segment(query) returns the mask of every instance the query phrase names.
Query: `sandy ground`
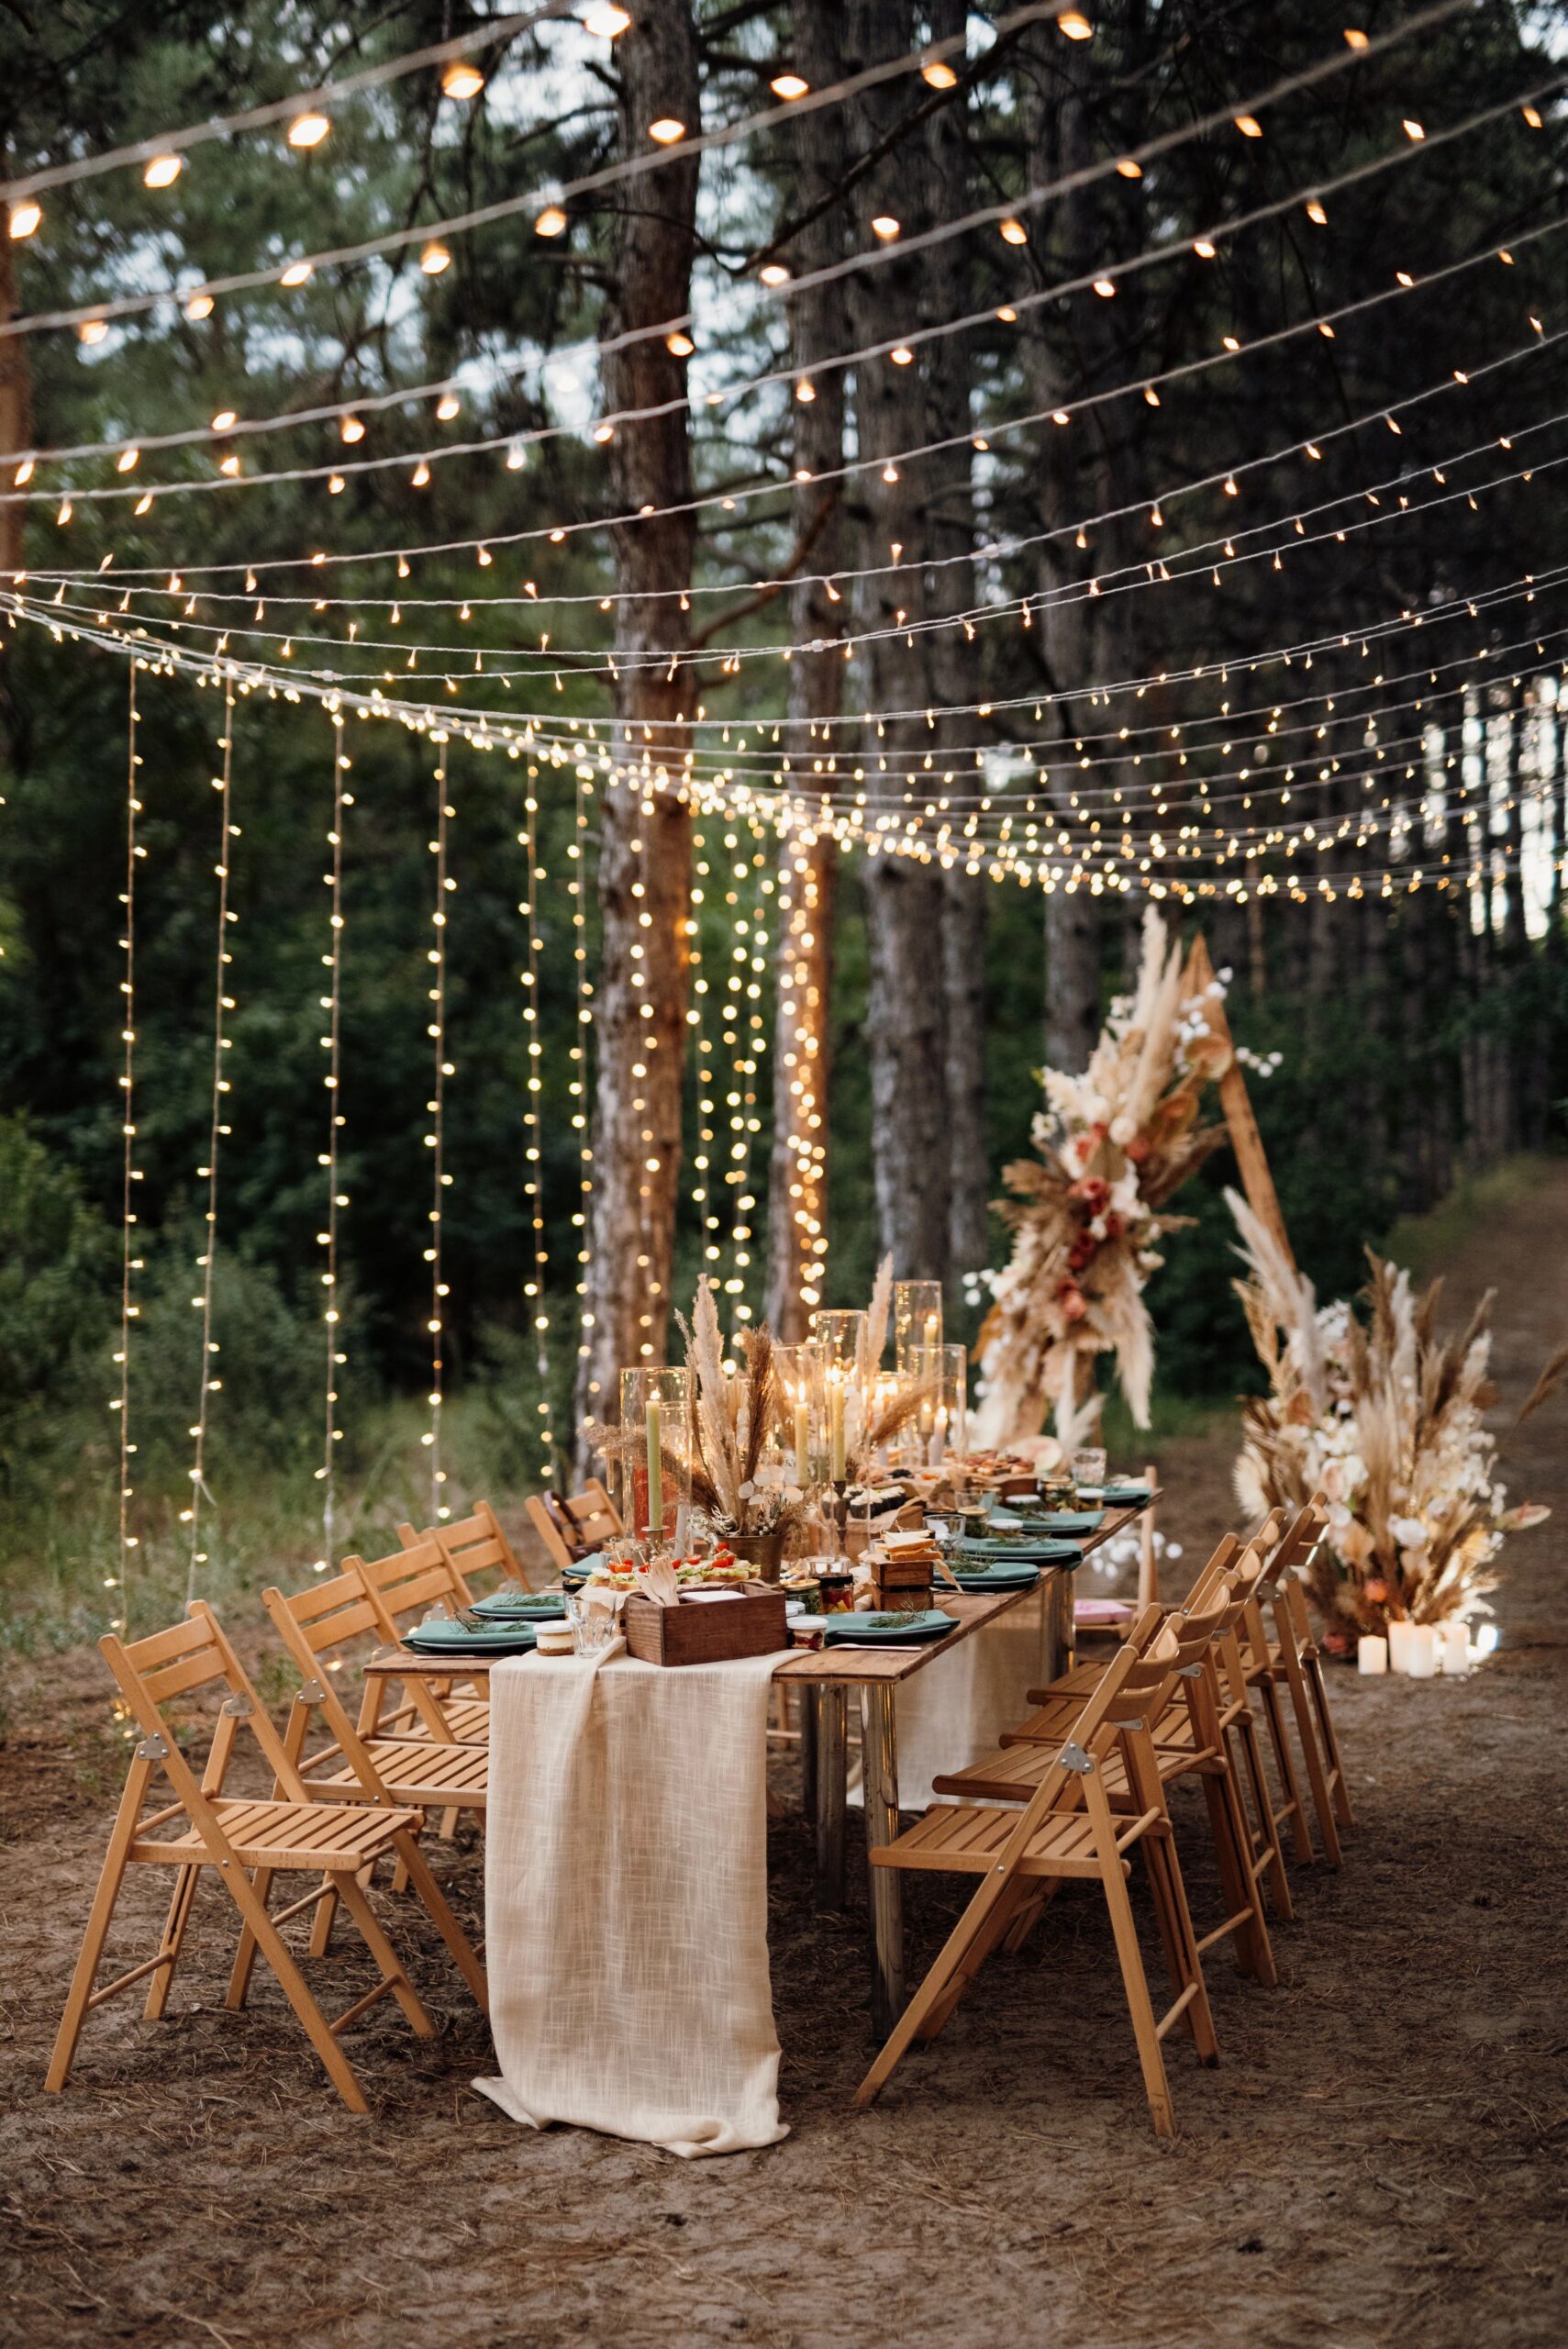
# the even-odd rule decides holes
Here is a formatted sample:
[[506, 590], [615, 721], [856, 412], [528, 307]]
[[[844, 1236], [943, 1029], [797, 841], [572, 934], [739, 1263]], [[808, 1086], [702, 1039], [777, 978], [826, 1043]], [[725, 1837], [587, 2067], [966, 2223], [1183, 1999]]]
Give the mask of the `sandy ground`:
[[[1348, 2349], [1490, 2349], [1568, 2341], [1562, 1940], [1568, 1831], [1562, 1571], [1568, 1544], [1568, 1452], [1561, 1398], [1509, 1447], [1512, 1490], [1555, 1505], [1553, 1522], [1514, 1545], [1496, 1660], [1464, 1685], [1331, 1680], [1359, 1822], [1340, 1874], [1296, 1870], [1298, 1920], [1274, 1932], [1283, 1983], [1262, 1991], [1215, 1951], [1208, 1970], [1223, 2064], [1210, 2074], [1172, 2048], [1180, 2139], [1163, 2146], [1150, 2132], [1105, 1925], [1088, 1898], [1062, 1897], [1023, 1954], [997, 1960], [940, 2042], [911, 2058], [870, 2114], [848, 2105], [868, 2057], [862, 1885], [844, 1918], [814, 1914], [808, 1840], [793, 1809], [774, 1828], [772, 1954], [790, 2140], [770, 2151], [697, 2165], [579, 2132], [520, 2132], [467, 2086], [491, 2065], [485, 2028], [406, 1908], [383, 1902], [443, 2031], [421, 2044], [384, 2003], [349, 2043], [375, 2111], [361, 2121], [339, 2108], [265, 1976], [242, 2018], [218, 2010], [232, 1935], [211, 1893], [198, 1910], [170, 2020], [148, 2025], [130, 1997], [94, 2015], [65, 2096], [45, 2099], [40, 2082], [117, 1787], [103, 1744], [104, 1685], [90, 1653], [17, 1682], [0, 1768], [0, 2027], [8, 2057], [0, 2143], [0, 2339], [33, 2344], [450, 2344], [639, 2343], [1081, 2344], [1081, 2349], [1288, 2349], [1329, 2340]], [[1495, 1280], [1505, 1407], [1568, 1329], [1568, 1169], [1499, 1228], [1473, 1234], [1450, 1269], [1455, 1312]], [[1161, 1464], [1185, 1570], [1227, 1521], [1228, 1438], [1169, 1447]], [[957, 1902], [936, 1877], [910, 1896], [913, 1966], [930, 1955]], [[444, 1875], [475, 1928], [483, 1901], [478, 1854], [438, 1846]], [[158, 1887], [135, 1883], [121, 1913], [150, 1949]], [[1211, 1893], [1200, 1818], [1183, 1837], [1195, 1907]], [[359, 1961], [327, 1961], [333, 2007]]]

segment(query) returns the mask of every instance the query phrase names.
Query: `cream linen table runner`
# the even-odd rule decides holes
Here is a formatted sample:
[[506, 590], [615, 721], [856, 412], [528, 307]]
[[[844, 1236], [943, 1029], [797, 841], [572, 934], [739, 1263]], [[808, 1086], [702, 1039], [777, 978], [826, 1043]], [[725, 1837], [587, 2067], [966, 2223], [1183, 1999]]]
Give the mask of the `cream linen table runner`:
[[485, 1943], [491, 2026], [502, 2076], [473, 2083], [515, 2120], [538, 2127], [562, 2121], [657, 2144], [684, 2157], [740, 2151], [783, 2139], [767, 1942], [766, 1724], [774, 1655], [674, 1668], [649, 1665], [619, 1654], [599, 1664], [573, 1658], [514, 1657], [492, 1670]]

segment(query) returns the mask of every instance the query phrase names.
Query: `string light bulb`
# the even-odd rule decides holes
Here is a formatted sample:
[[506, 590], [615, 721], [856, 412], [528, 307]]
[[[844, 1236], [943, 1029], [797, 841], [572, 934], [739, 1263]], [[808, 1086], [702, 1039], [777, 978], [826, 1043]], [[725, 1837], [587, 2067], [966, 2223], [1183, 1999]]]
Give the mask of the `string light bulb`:
[[451, 252], [440, 240], [432, 240], [424, 247], [420, 258], [420, 270], [428, 276], [439, 275], [446, 271], [451, 264]]
[[873, 235], [879, 241], [887, 242], [895, 239], [900, 233], [901, 224], [897, 218], [890, 215], [878, 215], [871, 220], [870, 225]]
[[594, 5], [584, 12], [583, 21], [586, 29], [597, 37], [611, 40], [616, 39], [630, 27], [632, 19], [627, 9], [616, 5]]
[[77, 329], [79, 341], [84, 346], [91, 347], [100, 343], [106, 339], [108, 330], [106, 322], [101, 318], [91, 318], [81, 321]]
[[1028, 231], [1022, 223], [1015, 217], [1009, 217], [998, 224], [998, 232], [1003, 240], [1015, 247], [1020, 247], [1028, 244]]
[[685, 136], [685, 126], [679, 118], [664, 116], [649, 124], [648, 135], [657, 145], [667, 146], [676, 143]]
[[461, 412], [461, 401], [455, 393], [449, 391], [437, 402], [435, 412], [438, 420], [449, 422], [456, 418]]
[[1084, 13], [1076, 9], [1068, 9], [1057, 17], [1058, 29], [1065, 38], [1075, 42], [1086, 41], [1093, 37], [1094, 26]]
[[310, 150], [321, 144], [328, 136], [331, 127], [328, 117], [320, 112], [307, 110], [291, 119], [286, 134], [287, 144], [298, 150]]
[[485, 85], [484, 74], [468, 60], [451, 60], [444, 68], [441, 77], [441, 88], [444, 95], [455, 101], [465, 102], [476, 97]]
[[566, 232], [568, 225], [568, 217], [563, 209], [554, 205], [546, 207], [537, 216], [534, 224], [535, 234], [546, 239], [558, 238]]
[[10, 206], [8, 215], [8, 235], [13, 241], [19, 241], [35, 235], [43, 218], [42, 206], [34, 199], [28, 196]]
[[944, 91], [956, 87], [958, 77], [953, 68], [945, 60], [932, 59], [920, 67], [920, 77], [932, 88]]
[[773, 78], [769, 84], [773, 94], [787, 103], [797, 100], [808, 93], [810, 85], [804, 78], [795, 72], [785, 72]]
[[164, 153], [150, 158], [143, 171], [143, 184], [150, 189], [162, 189], [172, 185], [181, 176], [183, 167], [183, 157], [173, 153]]

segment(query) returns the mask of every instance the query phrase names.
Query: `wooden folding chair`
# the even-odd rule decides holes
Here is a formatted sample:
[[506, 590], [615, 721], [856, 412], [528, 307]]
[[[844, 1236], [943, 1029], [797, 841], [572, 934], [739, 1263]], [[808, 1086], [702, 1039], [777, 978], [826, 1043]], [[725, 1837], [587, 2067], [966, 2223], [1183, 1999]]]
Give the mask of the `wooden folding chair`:
[[[1100, 1884], [1112, 1927], [1153, 2125], [1161, 2136], [1175, 2133], [1162, 2043], [1177, 2020], [1184, 2018], [1202, 2061], [1215, 2063], [1218, 2051], [1162, 1785], [1145, 1726], [1169, 1698], [1175, 1668], [1166, 1656], [1139, 1653], [1129, 1642], [1118, 1653], [1023, 1809], [972, 1805], [936, 1805], [912, 1828], [869, 1855], [873, 1865], [979, 1876], [980, 1887], [856, 2094], [857, 2106], [874, 2098], [915, 2038], [936, 2036], [992, 1949], [1031, 1919], [1062, 1882], [1081, 1878]], [[1151, 2003], [1127, 1884], [1134, 1847], [1143, 1854], [1175, 1998], [1158, 2018]], [[1134, 1805], [1118, 1819], [1108, 1798], [1105, 1774], [1114, 1755], [1120, 1759]], [[1177, 1648], [1180, 1630], [1172, 1626], [1152, 1645]]]
[[579, 1494], [566, 1497], [553, 1491], [529, 1497], [526, 1504], [528, 1518], [558, 1573], [581, 1562], [624, 1531], [623, 1522], [602, 1481], [592, 1479]]
[[[434, 1681], [422, 1675], [399, 1682], [383, 1675], [366, 1681], [358, 1726], [361, 1735], [368, 1731], [413, 1738], [425, 1736], [483, 1746], [489, 1742], [489, 1697], [475, 1693], [475, 1684], [455, 1664], [451, 1677]], [[438, 1603], [454, 1615], [472, 1603], [469, 1587], [438, 1537], [432, 1532], [377, 1561], [352, 1556], [343, 1561], [343, 1574], [355, 1579], [375, 1615], [384, 1639], [396, 1642], [406, 1625], [422, 1620]], [[487, 1677], [478, 1685], [487, 1689]]]
[[1241, 1656], [1247, 1685], [1260, 1695], [1284, 1796], [1274, 1825], [1288, 1821], [1296, 1857], [1307, 1864], [1315, 1857], [1305, 1792], [1290, 1748], [1281, 1692], [1287, 1691], [1326, 1864], [1337, 1869], [1342, 1858], [1339, 1830], [1353, 1824], [1342, 1765], [1324, 1685], [1320, 1654], [1313, 1637], [1296, 1570], [1321, 1537], [1328, 1517], [1320, 1494], [1297, 1513], [1277, 1548], [1246, 1612]]
[[463, 1604], [470, 1604], [474, 1595], [484, 1595], [477, 1586], [480, 1575], [496, 1575], [498, 1582], [512, 1581], [526, 1589], [532, 1587], [489, 1502], [479, 1502], [467, 1519], [418, 1531], [407, 1523], [398, 1525], [399, 1539], [406, 1550], [438, 1542], [446, 1556], [463, 1592]]
[[[445, 1734], [441, 1715], [417, 1682], [410, 1684], [417, 1704], [429, 1707], [434, 1718], [417, 1720], [424, 1736], [388, 1734], [352, 1722], [339, 1693], [339, 1675], [367, 1636], [379, 1641], [384, 1626], [358, 1575], [347, 1573], [287, 1598], [273, 1586], [262, 1592], [263, 1605], [302, 1676], [282, 1742], [290, 1765], [313, 1798], [324, 1802], [406, 1803], [442, 1812], [442, 1831], [450, 1834], [461, 1812], [484, 1812], [489, 1753], [484, 1746], [460, 1742]], [[482, 2008], [487, 2002], [484, 1971], [443, 1900], [448, 1923], [432, 1909], [434, 1919]], [[328, 1887], [315, 1914], [311, 1954], [326, 1955], [337, 1905]], [[309, 1753], [306, 1749], [319, 1711], [328, 1741]], [[401, 1892], [411, 1879], [423, 1898], [424, 1887], [412, 1872], [398, 1868], [393, 1888]], [[254, 1951], [243, 1942], [236, 1973], [248, 1969]]]
[[[1073, 1716], [1061, 1714], [1062, 1704], [1078, 1704], [1096, 1687], [1109, 1665], [1109, 1658], [1104, 1655], [1079, 1662], [1043, 1687], [1026, 1691], [1026, 1702], [1043, 1708], [1057, 1707], [1034, 1732], [1022, 1724], [1018, 1734], [1036, 1734], [1054, 1743], [1066, 1732], [1061, 1722]], [[1225, 1535], [1176, 1611], [1188, 1613], [1201, 1609], [1232, 1572], [1242, 1545], [1237, 1535]], [[1126, 1633], [1129, 1642], [1151, 1611], [1146, 1607], [1135, 1616]], [[1262, 1542], [1269, 1535], [1272, 1519], [1253, 1540]], [[1165, 1611], [1155, 1606], [1152, 1610], [1156, 1619]]]
[[[1250, 1546], [1218, 1584], [1206, 1575], [1207, 1602], [1188, 1616], [1166, 1619], [1156, 1606], [1144, 1609], [1131, 1642], [1147, 1654], [1166, 1626], [1179, 1636], [1173, 1694], [1149, 1731], [1154, 1763], [1162, 1787], [1195, 1777], [1203, 1786], [1226, 1911], [1222, 1920], [1197, 1939], [1200, 1953], [1229, 1935], [1240, 1971], [1270, 1986], [1278, 1980], [1262, 1900], [1264, 1876], [1287, 1917], [1292, 1911], [1277, 1839], [1259, 1846], [1247, 1813], [1235, 1740], [1257, 1734], [1234, 1642], [1235, 1628], [1264, 1564], [1260, 1552]], [[1063, 1696], [1034, 1716], [1028, 1730], [1004, 1732], [999, 1750], [962, 1771], [933, 1779], [934, 1792], [967, 1799], [1026, 1801], [1044, 1778], [1082, 1699]], [[1121, 1763], [1113, 1756], [1103, 1774], [1108, 1799], [1118, 1815], [1137, 1806], [1137, 1793]], [[1055, 1723], [1048, 1737], [1039, 1725], [1045, 1720]]]
[[[364, 2113], [367, 2101], [339, 2044], [339, 2034], [385, 1994], [394, 1996], [417, 2036], [433, 2037], [436, 2028], [378, 1922], [358, 1875], [384, 1852], [393, 1852], [416, 1881], [429, 1883], [436, 1906], [458, 1931], [416, 1844], [421, 1814], [412, 1805], [312, 1800], [210, 1607], [195, 1600], [187, 1621], [128, 1644], [109, 1634], [99, 1645], [143, 1734], [135, 1748], [45, 2083], [51, 2093], [64, 2087], [87, 2011], [149, 1976], [145, 2017], [161, 2016], [182, 1951], [199, 1876], [209, 1869], [235, 1903], [252, 1950], [264, 1954], [333, 2084], [350, 2110]], [[345, 1903], [380, 1971], [376, 1985], [331, 2022], [325, 2017], [277, 1928], [321, 1901], [324, 1890]], [[127, 1867], [137, 1863], [174, 1868], [174, 1887], [159, 1950], [97, 1990], [94, 1983]], [[228, 1690], [199, 1783], [161, 1716], [163, 1703], [217, 1681]], [[222, 1789], [241, 1725], [254, 1734], [274, 1776], [274, 1796], [266, 1801], [225, 1797]], [[272, 1876], [284, 1871], [319, 1876], [321, 1887], [271, 1917], [265, 1902]], [[143, 1817], [143, 1806], [161, 1771], [174, 1799]], [[243, 2006], [247, 1981], [234, 1977], [226, 2002], [231, 2009]], [[178, 1820], [184, 1831], [158, 1834]]]

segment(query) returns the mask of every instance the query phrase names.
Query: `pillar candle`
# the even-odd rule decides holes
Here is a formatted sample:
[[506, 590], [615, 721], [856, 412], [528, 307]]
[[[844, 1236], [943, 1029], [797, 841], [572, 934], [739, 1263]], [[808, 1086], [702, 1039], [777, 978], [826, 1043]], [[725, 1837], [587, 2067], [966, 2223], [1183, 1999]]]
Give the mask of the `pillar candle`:
[[646, 1406], [646, 1437], [648, 1469], [648, 1531], [651, 1539], [658, 1539], [662, 1534], [663, 1520], [662, 1480], [662, 1414], [659, 1397], [651, 1397]]
[[1358, 1639], [1357, 1649], [1358, 1671], [1364, 1675], [1385, 1675], [1388, 1669], [1389, 1652], [1387, 1640], [1382, 1636], [1363, 1635]]
[[1442, 1671], [1445, 1676], [1464, 1676], [1469, 1671], [1469, 1641], [1468, 1627], [1461, 1621], [1447, 1621], [1439, 1628], [1439, 1646]]
[[1409, 1638], [1416, 1627], [1407, 1619], [1396, 1619], [1389, 1621], [1387, 1630], [1388, 1661], [1390, 1670], [1397, 1674], [1407, 1673]]
[[830, 1475], [835, 1481], [842, 1481], [846, 1474], [846, 1439], [845, 1421], [846, 1396], [841, 1375], [836, 1373], [832, 1376], [828, 1396], [829, 1410]]
[[1437, 1657], [1437, 1635], [1434, 1627], [1428, 1625], [1411, 1625], [1407, 1647], [1405, 1669], [1408, 1676], [1421, 1678], [1435, 1676]]
[[809, 1483], [808, 1438], [808, 1408], [806, 1399], [796, 1399], [794, 1409], [795, 1482], [804, 1491]]

